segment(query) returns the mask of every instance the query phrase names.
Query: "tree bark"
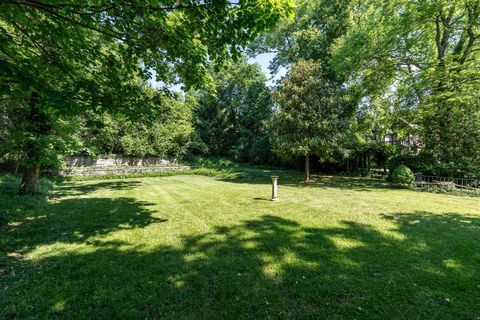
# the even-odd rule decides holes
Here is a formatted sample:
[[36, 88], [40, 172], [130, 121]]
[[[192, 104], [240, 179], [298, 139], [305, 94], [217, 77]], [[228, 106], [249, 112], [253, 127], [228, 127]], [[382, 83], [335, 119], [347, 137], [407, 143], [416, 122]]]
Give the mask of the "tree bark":
[[39, 186], [40, 170], [43, 154], [43, 146], [38, 141], [41, 137], [51, 134], [52, 126], [47, 115], [42, 112], [39, 105], [39, 95], [37, 92], [33, 92], [30, 97], [29, 104], [29, 113], [25, 120], [27, 125], [27, 130], [32, 138], [26, 141], [25, 146], [25, 168], [23, 172], [22, 180], [19, 193], [24, 195], [29, 194], [34, 194], [39, 193], [40, 189]]
[[22, 178], [20, 189], [20, 194], [26, 195], [29, 194], [35, 194], [39, 193], [39, 182], [40, 170], [40, 166], [39, 164], [35, 164], [30, 167], [26, 168], [25, 169]]
[[305, 175], [304, 180], [305, 182], [309, 182], [310, 178], [310, 158], [308, 152], [305, 156]]

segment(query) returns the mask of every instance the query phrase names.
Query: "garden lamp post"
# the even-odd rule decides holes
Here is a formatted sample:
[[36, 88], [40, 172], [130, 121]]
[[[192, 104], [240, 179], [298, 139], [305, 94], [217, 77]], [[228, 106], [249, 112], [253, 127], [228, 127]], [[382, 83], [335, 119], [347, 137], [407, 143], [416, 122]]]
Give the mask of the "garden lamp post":
[[278, 185], [277, 180], [278, 182], [278, 176], [271, 176], [272, 182], [272, 196], [271, 201], [278, 201]]

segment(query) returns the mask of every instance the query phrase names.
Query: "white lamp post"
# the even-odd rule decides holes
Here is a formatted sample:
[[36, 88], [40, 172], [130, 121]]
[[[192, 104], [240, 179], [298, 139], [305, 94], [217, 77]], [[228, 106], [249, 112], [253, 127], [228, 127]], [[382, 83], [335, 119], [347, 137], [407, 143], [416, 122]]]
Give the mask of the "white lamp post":
[[278, 185], [277, 180], [278, 182], [278, 176], [271, 176], [272, 180], [272, 196], [271, 201], [278, 201]]

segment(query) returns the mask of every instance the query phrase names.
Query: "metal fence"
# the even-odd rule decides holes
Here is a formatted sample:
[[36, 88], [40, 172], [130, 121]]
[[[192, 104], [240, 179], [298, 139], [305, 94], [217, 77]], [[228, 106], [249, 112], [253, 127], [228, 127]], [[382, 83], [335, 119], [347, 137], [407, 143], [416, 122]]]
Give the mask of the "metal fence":
[[420, 186], [426, 186], [430, 185], [435, 186], [450, 188], [473, 189], [480, 189], [480, 178], [464, 178], [442, 177], [438, 176], [424, 175], [421, 173], [415, 173], [415, 183]]

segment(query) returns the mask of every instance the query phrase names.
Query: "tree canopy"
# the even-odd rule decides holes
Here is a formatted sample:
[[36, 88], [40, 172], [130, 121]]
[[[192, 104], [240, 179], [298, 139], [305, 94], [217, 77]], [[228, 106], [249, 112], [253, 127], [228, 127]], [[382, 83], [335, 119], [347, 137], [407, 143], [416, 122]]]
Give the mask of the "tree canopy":
[[261, 32], [274, 25], [277, 20], [289, 12], [292, 4], [289, 0], [249, 0], [238, 2], [223, 0], [154, 0], [142, 2], [126, 1], [86, 1], [8, 0], [0, 2], [0, 93], [3, 99], [24, 99], [29, 110], [24, 119], [30, 123], [25, 128], [25, 165], [31, 169], [22, 182], [22, 190], [29, 193], [36, 192], [39, 168], [46, 149], [45, 137], [49, 137], [57, 124], [60, 116], [66, 114], [78, 114], [86, 110], [122, 112], [133, 117], [148, 113], [151, 105], [142, 94], [146, 81], [152, 77], [152, 70], [156, 71], [156, 80], [165, 83], [182, 82], [186, 87], [208, 83], [207, 64], [238, 56], [240, 49]]
[[[19, 97], [29, 97], [30, 91], [35, 90], [42, 93], [42, 99], [47, 99], [60, 110], [72, 110], [72, 107], [80, 104], [80, 108], [109, 105], [112, 101], [123, 102], [125, 97], [136, 96], [129, 91], [137, 87], [138, 79], [145, 80], [152, 76], [151, 71], [155, 69], [157, 80], [167, 83], [179, 81], [188, 86], [201, 84], [209, 76], [206, 67], [212, 60], [221, 61], [225, 58], [238, 55], [241, 47], [245, 45], [259, 33], [270, 27], [290, 10], [291, 1], [243, 1], [236, 3], [224, 0], [199, 1], [195, 0], [182, 1], [162, 0], [140, 2], [110, 1], [21, 1], [11, 0], [0, 3], [0, 47], [2, 72], [1, 79], [1, 93]], [[126, 94], [121, 96], [123, 88]]]
[[[352, 28], [336, 43], [334, 49], [334, 59], [337, 72], [348, 74], [350, 78], [349, 84], [358, 88], [366, 102], [381, 98], [384, 105], [399, 111], [418, 127], [426, 151], [432, 154], [434, 160], [443, 162], [456, 161], [460, 157], [469, 157], [475, 161], [479, 160], [478, 148], [473, 147], [480, 142], [479, 94], [480, 56], [479, 50], [480, 28], [480, 2], [476, 0], [458, 1], [429, 1], [411, 2], [398, 0], [384, 1], [380, 6], [377, 1], [363, 1], [356, 4]], [[397, 113], [397, 118], [403, 116]]]

